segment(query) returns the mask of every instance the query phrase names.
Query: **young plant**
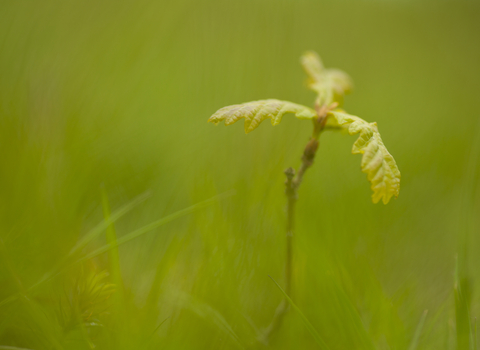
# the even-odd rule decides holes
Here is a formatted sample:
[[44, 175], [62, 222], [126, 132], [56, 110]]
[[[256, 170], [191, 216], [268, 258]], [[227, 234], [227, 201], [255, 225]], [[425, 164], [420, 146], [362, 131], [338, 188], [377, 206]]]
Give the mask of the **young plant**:
[[[297, 200], [298, 189], [301, 184], [305, 171], [312, 166], [319, 143], [318, 139], [321, 133], [326, 130], [346, 130], [350, 135], [359, 134], [358, 138], [353, 145], [352, 154], [362, 154], [361, 170], [366, 173], [373, 192], [372, 201], [376, 203], [382, 200], [384, 204], [388, 203], [392, 197], [398, 197], [400, 186], [400, 173], [395, 161], [384, 145], [378, 130], [376, 123], [370, 123], [356, 116], [348, 114], [339, 108], [346, 93], [350, 92], [352, 85], [350, 77], [341, 70], [324, 68], [319, 56], [314, 52], [307, 52], [301, 58], [301, 63], [309, 78], [308, 87], [317, 93], [314, 109], [290, 102], [273, 99], [262, 100], [224, 107], [211, 116], [208, 121], [217, 124], [224, 120], [226, 125], [230, 125], [243, 118], [245, 130], [247, 134], [255, 129], [266, 119], [271, 119], [272, 126], [279, 125], [284, 114], [291, 113], [301, 120], [310, 120], [313, 124], [313, 133], [305, 148], [300, 168], [296, 171], [291, 167], [285, 170], [286, 180], [287, 212], [287, 250], [285, 272], [285, 291], [288, 296], [291, 292], [292, 268], [292, 245], [294, 225], [295, 204]], [[287, 303], [284, 299], [277, 309], [273, 321], [265, 331], [264, 340], [268, 340], [269, 335], [280, 326], [284, 314], [287, 310]]]

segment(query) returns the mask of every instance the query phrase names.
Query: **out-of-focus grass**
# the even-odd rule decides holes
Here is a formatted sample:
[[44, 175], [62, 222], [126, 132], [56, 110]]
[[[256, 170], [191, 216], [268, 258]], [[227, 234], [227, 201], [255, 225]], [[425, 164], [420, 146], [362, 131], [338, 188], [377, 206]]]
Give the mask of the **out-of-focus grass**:
[[[216, 128], [206, 123], [208, 116], [223, 105], [276, 97], [310, 105], [315, 97], [304, 87], [304, 76], [297, 59], [307, 49], [318, 50], [326, 65], [344, 69], [354, 78], [355, 92], [346, 98], [346, 110], [370, 121], [377, 121], [385, 142], [402, 170], [401, 196], [387, 206], [371, 204], [368, 183], [359, 169], [359, 157], [349, 155], [353, 138], [333, 133], [322, 135], [318, 157], [301, 188], [298, 203], [293, 300], [330, 349], [451, 349], [472, 346], [471, 329], [480, 310], [478, 295], [479, 165], [480, 114], [475, 104], [480, 86], [480, 3], [473, 1], [356, 1], [270, 0], [218, 1], [30, 1], [20, 0], [0, 3], [0, 346], [42, 349], [230, 349], [250, 347], [271, 318], [282, 294], [267, 276], [283, 284], [284, 221], [283, 168], [297, 165], [311, 124], [286, 117], [277, 128], [266, 124], [246, 137], [242, 125]], [[291, 311], [270, 347], [278, 350], [319, 348], [299, 314]], [[110, 215], [102, 201], [102, 185], [107, 194], [112, 216], [146, 190], [152, 195], [114, 221], [117, 243], [136, 237], [118, 247], [118, 268], [115, 254], [105, 254], [115, 242], [110, 221], [72, 256], [72, 249]], [[216, 200], [196, 211], [180, 211], [231, 189], [238, 194]], [[32, 289], [38, 282], [62, 266], [66, 270]], [[136, 234], [153, 222], [162, 223], [149, 234]], [[167, 224], [160, 218], [177, 218]]]

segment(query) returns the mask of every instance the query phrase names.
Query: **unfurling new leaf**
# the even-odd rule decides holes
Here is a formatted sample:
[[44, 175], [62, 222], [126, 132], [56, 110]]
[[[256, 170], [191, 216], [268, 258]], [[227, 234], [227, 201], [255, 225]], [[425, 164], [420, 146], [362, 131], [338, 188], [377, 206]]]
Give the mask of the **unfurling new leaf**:
[[334, 117], [338, 125], [348, 130], [349, 135], [360, 134], [353, 146], [352, 154], [363, 154], [361, 165], [362, 171], [366, 173], [368, 179], [371, 183], [371, 188], [373, 192], [372, 199], [375, 204], [382, 199], [384, 204], [388, 203], [392, 196], [397, 197], [399, 193], [401, 175], [394, 159], [385, 146], [378, 131], [376, 123], [369, 123], [356, 116], [350, 115], [340, 110], [328, 112], [328, 117]]
[[352, 82], [349, 76], [343, 71], [336, 69], [325, 69], [319, 56], [315, 52], [309, 51], [304, 54], [301, 58], [302, 65], [309, 78], [308, 83], [309, 88], [318, 93], [318, 95], [316, 103], [320, 106], [324, 105], [328, 106], [335, 102], [342, 103], [343, 96], [352, 89]]
[[246, 134], [257, 128], [262, 121], [266, 119], [270, 119], [273, 126], [279, 124], [284, 114], [290, 113], [294, 113], [297, 118], [304, 119], [313, 119], [316, 115], [315, 111], [307, 107], [290, 102], [273, 99], [264, 100], [254, 101], [242, 104], [229, 106], [222, 108], [210, 117], [208, 121], [217, 124], [225, 119], [225, 125], [230, 125], [242, 118], [245, 118], [244, 126]]
[[373, 190], [372, 201], [377, 204], [381, 199], [386, 205], [392, 197], [397, 197], [399, 193], [401, 175], [394, 159], [384, 145], [375, 123], [369, 123], [360, 118], [335, 109], [342, 101], [345, 94], [351, 91], [352, 85], [350, 77], [341, 70], [324, 68], [319, 56], [314, 52], [309, 51], [301, 57], [301, 63], [309, 78], [308, 83], [310, 89], [314, 90], [317, 94], [315, 105], [316, 110], [290, 102], [273, 99], [256, 101], [224, 107], [211, 116], [208, 121], [217, 124], [224, 120], [226, 125], [230, 125], [242, 118], [246, 119], [244, 125], [246, 134], [252, 131], [265, 119], [270, 119], [273, 126], [280, 123], [284, 114], [293, 113], [297, 118], [314, 120], [314, 132], [312, 137], [315, 141], [323, 130], [332, 129], [346, 129], [351, 135], [360, 134], [353, 146], [352, 153], [357, 154], [362, 154], [361, 169], [365, 172]]

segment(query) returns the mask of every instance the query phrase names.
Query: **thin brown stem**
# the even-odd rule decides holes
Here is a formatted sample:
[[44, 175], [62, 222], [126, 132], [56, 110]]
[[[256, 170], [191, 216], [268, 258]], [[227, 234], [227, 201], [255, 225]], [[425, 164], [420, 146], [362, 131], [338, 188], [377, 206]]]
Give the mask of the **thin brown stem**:
[[[287, 198], [286, 248], [285, 279], [285, 291], [287, 295], [291, 295], [292, 290], [293, 270], [293, 245], [295, 222], [295, 209], [298, 196], [298, 189], [302, 182], [304, 174], [313, 164], [314, 160], [319, 144], [318, 138], [325, 127], [328, 110], [337, 106], [324, 106], [316, 106], [317, 117], [314, 121], [314, 130], [312, 135], [304, 150], [302, 158], [302, 163], [297, 172], [291, 167], [285, 170], [286, 179], [285, 184], [285, 191]], [[289, 308], [287, 300], [283, 299], [277, 308], [272, 321], [265, 330], [260, 341], [267, 345], [272, 336], [280, 327], [283, 321], [285, 315]]]

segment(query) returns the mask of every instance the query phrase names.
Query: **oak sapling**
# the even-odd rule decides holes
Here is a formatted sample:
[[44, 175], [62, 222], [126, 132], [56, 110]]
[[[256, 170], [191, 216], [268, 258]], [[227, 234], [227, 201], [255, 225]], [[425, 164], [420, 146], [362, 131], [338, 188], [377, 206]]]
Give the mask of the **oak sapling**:
[[[350, 92], [352, 85], [350, 77], [341, 70], [324, 68], [319, 56], [314, 52], [307, 52], [301, 58], [301, 63], [308, 76], [308, 87], [318, 94], [313, 109], [291, 102], [272, 99], [255, 101], [224, 107], [211, 116], [208, 121], [217, 124], [224, 120], [226, 125], [230, 125], [243, 118], [245, 130], [247, 134], [256, 129], [264, 119], [271, 119], [272, 126], [279, 125], [284, 114], [293, 113], [298, 119], [309, 120], [313, 123], [313, 130], [312, 135], [304, 150], [301, 166], [296, 172], [292, 167], [285, 170], [286, 179], [287, 213], [287, 251], [285, 271], [285, 292], [289, 295], [291, 291], [292, 271], [292, 244], [294, 225], [295, 204], [298, 196], [298, 189], [301, 184], [305, 171], [312, 166], [319, 144], [318, 138], [322, 132], [328, 130], [346, 130], [350, 135], [359, 134], [358, 138], [355, 142], [352, 149], [352, 154], [362, 154], [361, 169], [367, 176], [373, 192], [372, 201], [376, 203], [382, 200], [384, 204], [388, 203], [392, 197], [398, 197], [400, 186], [400, 173], [395, 161], [384, 145], [378, 130], [376, 123], [370, 123], [356, 116], [348, 114], [340, 108], [344, 95]], [[273, 321], [263, 334], [266, 342], [270, 334], [278, 328], [288, 307], [284, 299], [277, 309]]]

